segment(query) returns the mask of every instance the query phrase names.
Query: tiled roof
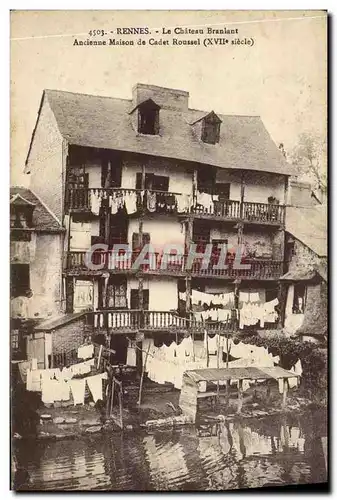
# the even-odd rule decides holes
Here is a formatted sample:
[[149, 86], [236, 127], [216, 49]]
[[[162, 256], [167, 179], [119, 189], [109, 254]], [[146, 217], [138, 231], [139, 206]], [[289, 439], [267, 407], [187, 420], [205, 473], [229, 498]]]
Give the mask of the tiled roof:
[[33, 213], [33, 228], [38, 231], [51, 231], [49, 232], [61, 231], [63, 230], [58, 220], [48, 209], [36, 195], [30, 190], [24, 187], [15, 187], [10, 187], [10, 193], [11, 199], [18, 199], [17, 194], [26, 201], [35, 205]]
[[60, 132], [69, 144], [99, 148], [112, 149], [195, 162], [230, 169], [245, 169], [290, 175], [293, 171], [272, 140], [259, 116], [242, 116], [217, 114], [222, 121], [219, 144], [214, 145], [203, 143], [191, 125], [209, 112], [188, 109], [187, 111], [170, 109], [163, 107], [160, 111], [160, 135], [141, 135], [133, 128], [130, 113], [133, 107], [131, 100], [120, 99], [45, 89], [44, 93], [55, 116]]
[[297, 239], [303, 243], [320, 257], [324, 257], [327, 256], [327, 208], [323, 204], [311, 207], [287, 207], [285, 225], [286, 231], [293, 235]]

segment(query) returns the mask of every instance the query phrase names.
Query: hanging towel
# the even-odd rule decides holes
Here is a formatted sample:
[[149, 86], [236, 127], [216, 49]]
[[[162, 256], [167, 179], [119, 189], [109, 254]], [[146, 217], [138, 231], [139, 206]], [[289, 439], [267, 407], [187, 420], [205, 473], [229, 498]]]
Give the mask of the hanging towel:
[[177, 209], [179, 213], [183, 213], [188, 211], [189, 205], [189, 196], [184, 194], [180, 194], [179, 196], [178, 194], [176, 198], [177, 202]]
[[126, 210], [128, 215], [135, 213], [137, 210], [137, 197], [135, 192], [130, 192], [126, 194], [124, 198]]
[[135, 367], [136, 365], [136, 349], [133, 347], [131, 347], [130, 344], [127, 350], [127, 357], [126, 364], [129, 366]]
[[85, 360], [93, 357], [94, 350], [94, 346], [91, 344], [87, 345], [83, 345], [78, 348], [77, 355], [78, 359], [83, 359]]
[[259, 302], [260, 299], [259, 294], [258, 292], [253, 292], [255, 293], [250, 293], [250, 302], [254, 303], [255, 302]]
[[87, 383], [92, 396], [95, 403], [100, 399], [102, 399], [102, 381], [103, 379], [107, 379], [107, 375], [105, 372], [104, 374], [100, 374], [90, 377], [88, 377], [85, 379]]
[[94, 215], [99, 215], [101, 200], [99, 194], [95, 192], [97, 191], [93, 191], [92, 190], [90, 200], [91, 198], [91, 210]]
[[279, 380], [278, 378], [279, 392], [281, 394], [283, 394], [284, 390], [284, 381], [281, 377]]
[[47, 379], [48, 378], [44, 379], [43, 380], [41, 386], [42, 391], [41, 398], [43, 403], [46, 404], [54, 403], [55, 399], [55, 397], [58, 397], [59, 391], [59, 382], [55, 380]]
[[74, 400], [74, 405], [80, 404], [84, 404], [85, 392], [85, 380], [87, 379], [74, 379], [70, 381], [69, 382], [70, 389]]
[[240, 290], [239, 297], [239, 301], [242, 302], [248, 302], [249, 300], [249, 293], [247, 292], [241, 292]]

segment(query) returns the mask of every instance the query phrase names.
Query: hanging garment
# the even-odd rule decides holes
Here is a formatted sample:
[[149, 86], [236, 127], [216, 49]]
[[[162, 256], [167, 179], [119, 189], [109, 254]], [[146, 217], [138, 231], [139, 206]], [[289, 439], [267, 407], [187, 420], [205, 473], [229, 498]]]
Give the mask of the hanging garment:
[[251, 303], [258, 302], [259, 302], [260, 298], [259, 293], [257, 292], [252, 292], [254, 293], [250, 293], [250, 301]]
[[132, 192], [127, 192], [124, 197], [125, 206], [127, 214], [130, 214], [128, 215], [135, 213], [137, 210], [137, 197], [136, 192], [134, 192], [130, 191]]
[[84, 375], [91, 372], [91, 366], [93, 366], [95, 362], [94, 358], [87, 361], [80, 363], [75, 364], [69, 367], [69, 369], [74, 377], [74, 375]]
[[59, 400], [58, 395], [59, 397], [59, 382], [55, 380], [53, 380], [46, 378], [47, 379], [43, 379], [41, 386], [42, 392], [41, 397], [42, 403], [47, 404], [54, 403], [56, 397], [58, 401]]
[[31, 364], [30, 361], [22, 361], [24, 362], [20, 362], [18, 365], [19, 370], [21, 379], [24, 384], [28, 383], [27, 382], [27, 373], [30, 368]]
[[152, 213], [153, 212], [157, 211], [156, 210], [157, 197], [155, 192], [149, 192], [148, 190], [147, 195], [147, 210]]
[[239, 300], [240, 302], [244, 302], [244, 303], [249, 301], [249, 294], [248, 292], [244, 292], [240, 291], [239, 294]]
[[177, 195], [176, 199], [177, 201], [177, 209], [179, 213], [184, 213], [189, 211], [189, 195], [181, 194], [182, 195]]
[[93, 190], [95, 191], [91, 191], [91, 197], [90, 195], [91, 205], [91, 212], [95, 215], [99, 215], [101, 203], [101, 198], [99, 194], [99, 191]]
[[102, 381], [103, 379], [107, 379], [107, 375], [105, 372], [104, 374], [100, 374], [92, 376], [93, 377], [88, 377], [85, 379], [88, 385], [90, 391], [92, 395], [95, 404], [98, 400], [103, 398], [102, 391]]
[[127, 349], [127, 357], [126, 364], [129, 366], [135, 367], [136, 365], [136, 349], [133, 347], [132, 347], [129, 345]]
[[203, 206], [203, 208], [211, 213], [215, 212], [214, 211], [214, 204], [212, 199], [212, 195], [211, 195], [207, 193], [203, 193], [197, 192], [197, 203]]
[[278, 378], [279, 393], [282, 394], [283, 394], [284, 390], [284, 381], [281, 377], [279, 380]]
[[299, 375], [301, 376], [303, 371], [302, 368], [301, 360], [299, 359], [294, 366], [294, 372]]
[[217, 352], [219, 339], [219, 336], [215, 334], [213, 338], [209, 336], [208, 339], [208, 350], [209, 354], [214, 354]]
[[115, 215], [118, 211], [118, 204], [115, 193], [113, 195], [109, 196], [109, 204], [110, 210], [112, 215]]
[[85, 391], [86, 379], [74, 379], [70, 381], [69, 382], [69, 386], [73, 397], [74, 403], [74, 405], [80, 404], [84, 404], [85, 395]]
[[88, 344], [90, 345], [83, 345], [78, 348], [77, 354], [77, 358], [79, 359], [83, 359], [85, 360], [93, 357], [94, 352], [94, 348], [93, 344]]

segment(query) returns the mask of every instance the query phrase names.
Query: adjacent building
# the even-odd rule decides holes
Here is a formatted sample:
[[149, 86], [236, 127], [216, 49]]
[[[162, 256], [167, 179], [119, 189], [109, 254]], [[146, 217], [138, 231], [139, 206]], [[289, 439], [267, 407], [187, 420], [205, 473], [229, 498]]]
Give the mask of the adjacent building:
[[62, 299], [62, 262], [64, 230], [61, 223], [47, 207], [42, 200], [29, 189], [21, 187], [13, 187], [10, 191], [10, 252], [11, 298], [11, 335], [13, 354], [24, 360], [26, 353], [26, 345], [24, 335], [31, 334], [35, 326], [43, 320], [59, 314], [63, 310]]
[[322, 205], [317, 206], [287, 207], [285, 259], [285, 267], [286, 273], [282, 276], [280, 281], [284, 284], [285, 298], [283, 306], [283, 321], [285, 333], [302, 339], [319, 343], [326, 343], [328, 323], [327, 319], [328, 307], [327, 248], [327, 207]]

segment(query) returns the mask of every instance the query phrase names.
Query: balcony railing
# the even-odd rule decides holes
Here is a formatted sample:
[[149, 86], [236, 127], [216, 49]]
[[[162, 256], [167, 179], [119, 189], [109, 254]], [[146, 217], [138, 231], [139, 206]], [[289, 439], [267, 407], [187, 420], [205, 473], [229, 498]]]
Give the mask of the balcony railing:
[[259, 222], [280, 224], [284, 224], [284, 206], [282, 205], [259, 203], [247, 202], [243, 202], [242, 213], [242, 219], [252, 222]]
[[201, 277], [259, 279], [277, 279], [283, 274], [283, 262], [274, 260], [262, 260], [244, 259], [240, 262], [231, 261], [227, 263], [227, 268], [217, 269], [217, 261], [212, 259], [209, 265], [204, 270], [203, 265], [202, 258], [196, 258], [193, 263], [190, 269], [187, 269], [187, 257], [182, 255], [171, 255], [156, 253], [151, 253], [147, 255], [148, 264], [137, 264], [137, 258], [140, 254], [137, 252], [130, 254], [120, 255], [111, 251], [104, 252], [96, 251], [91, 254], [91, 261], [94, 266], [87, 265], [90, 260], [87, 256], [87, 252], [82, 252], [69, 252], [66, 256], [66, 269], [69, 271], [79, 272], [98, 271], [108, 271], [117, 273], [142, 271], [142, 273], [157, 274], [177, 274], [190, 272], [192, 276]]
[[201, 277], [213, 277], [232, 278], [255, 279], [253, 280], [262, 279], [277, 279], [282, 275], [283, 269], [283, 261], [265, 260], [244, 260], [237, 266], [233, 263], [229, 263], [227, 269], [217, 269], [213, 264], [204, 269], [202, 267], [202, 259], [196, 259], [192, 266], [191, 271], [192, 276]]
[[206, 329], [211, 332], [222, 331], [227, 331], [234, 330], [238, 324], [234, 321], [224, 322], [206, 322], [196, 321], [192, 315], [188, 318], [179, 316], [177, 312], [171, 311], [125, 310], [104, 310], [87, 313], [87, 317], [88, 323], [92, 325], [94, 329], [105, 329], [110, 328], [117, 331], [136, 331], [140, 330], [155, 331], [185, 331], [192, 330], [195, 332], [202, 332]]
[[118, 188], [68, 188], [66, 196], [66, 205], [69, 210], [77, 212], [89, 212], [99, 215], [101, 206], [115, 214], [119, 208], [124, 208], [128, 214], [143, 211], [150, 213], [176, 213], [181, 214], [190, 213], [200, 217], [213, 217], [228, 220], [243, 220], [251, 222], [273, 224], [279, 225], [284, 223], [284, 206], [280, 205], [265, 203], [243, 202], [233, 200], [219, 201], [210, 201], [205, 204], [199, 203], [187, 194], [150, 190], [141, 191], [141, 190]]
[[212, 202], [205, 206], [197, 203], [192, 207], [191, 212], [198, 215], [207, 216], [213, 216], [218, 217], [224, 219], [233, 219], [237, 220], [240, 219], [240, 202], [238, 201], [228, 200], [223, 202], [217, 201]]

